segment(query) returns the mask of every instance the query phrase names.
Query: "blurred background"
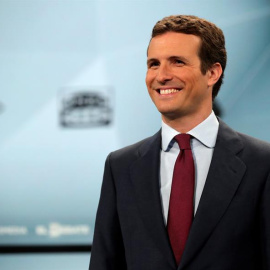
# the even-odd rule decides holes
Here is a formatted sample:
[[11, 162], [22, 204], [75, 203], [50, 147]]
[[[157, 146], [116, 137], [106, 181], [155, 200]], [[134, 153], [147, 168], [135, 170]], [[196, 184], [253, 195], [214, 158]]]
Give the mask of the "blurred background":
[[171, 14], [192, 14], [208, 19], [223, 29], [228, 53], [228, 63], [225, 73], [225, 81], [217, 100], [222, 119], [237, 130], [270, 142], [270, 0], [228, 0], [224, 1], [208, 0], [106, 0], [0, 0], [0, 199], [0, 270], [19, 269], [52, 269], [79, 270], [88, 268], [95, 219], [105, 159], [109, 152], [137, 141], [153, 134], [160, 128], [160, 117], [148, 96], [144, 81], [146, 70], [146, 52], [153, 25], [160, 19]]

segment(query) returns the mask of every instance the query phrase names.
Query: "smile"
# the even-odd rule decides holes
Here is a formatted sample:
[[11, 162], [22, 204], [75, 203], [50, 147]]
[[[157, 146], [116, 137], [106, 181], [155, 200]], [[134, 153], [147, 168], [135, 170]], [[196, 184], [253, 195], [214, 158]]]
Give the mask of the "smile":
[[180, 91], [180, 89], [159, 89], [159, 93], [162, 95], [165, 95], [175, 93]]

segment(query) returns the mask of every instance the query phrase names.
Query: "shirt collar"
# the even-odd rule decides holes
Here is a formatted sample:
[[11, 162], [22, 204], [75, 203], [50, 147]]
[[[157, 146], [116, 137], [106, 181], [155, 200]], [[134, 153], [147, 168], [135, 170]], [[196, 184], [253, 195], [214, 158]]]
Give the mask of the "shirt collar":
[[[204, 145], [209, 148], [214, 148], [216, 141], [218, 131], [219, 123], [213, 111], [212, 111], [210, 115], [202, 122], [187, 133], [191, 135], [197, 140]], [[176, 135], [180, 133], [169, 126], [162, 121], [162, 150], [165, 151], [169, 151], [173, 144], [172, 140]]]

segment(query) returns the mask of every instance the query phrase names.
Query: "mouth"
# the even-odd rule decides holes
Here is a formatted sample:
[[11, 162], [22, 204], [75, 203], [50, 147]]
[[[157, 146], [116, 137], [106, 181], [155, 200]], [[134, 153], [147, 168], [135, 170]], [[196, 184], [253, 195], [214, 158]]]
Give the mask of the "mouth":
[[183, 89], [173, 88], [169, 88], [171, 89], [157, 89], [157, 92], [161, 95], [167, 95], [179, 92]]

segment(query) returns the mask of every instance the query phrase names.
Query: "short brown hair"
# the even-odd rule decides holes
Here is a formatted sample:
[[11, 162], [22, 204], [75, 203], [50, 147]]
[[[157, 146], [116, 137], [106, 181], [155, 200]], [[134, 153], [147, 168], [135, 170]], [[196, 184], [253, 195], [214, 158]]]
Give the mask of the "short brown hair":
[[227, 56], [225, 45], [225, 39], [222, 30], [212, 23], [204, 19], [195, 16], [189, 15], [175, 15], [166, 17], [156, 23], [152, 31], [152, 39], [156, 36], [161, 35], [167, 32], [175, 32], [195, 35], [201, 38], [201, 46], [199, 51], [199, 55], [201, 62], [201, 70], [203, 74], [214, 64], [218, 62], [221, 66], [223, 71], [222, 75], [214, 86], [212, 95], [213, 99], [216, 97], [223, 81], [225, 66], [226, 68]]

